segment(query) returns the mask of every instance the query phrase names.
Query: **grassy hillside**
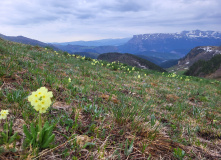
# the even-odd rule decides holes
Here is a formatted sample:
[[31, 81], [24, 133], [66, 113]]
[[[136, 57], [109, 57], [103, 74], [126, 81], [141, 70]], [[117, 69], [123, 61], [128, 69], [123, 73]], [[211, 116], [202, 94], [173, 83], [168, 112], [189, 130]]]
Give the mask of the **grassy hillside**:
[[166, 70], [165, 70], [153, 63], [147, 60], [131, 54], [125, 53], [125, 54], [114, 52], [112, 53], [108, 53], [100, 54], [98, 57], [99, 60], [104, 60], [110, 62], [118, 62], [126, 64], [132, 66], [154, 70], [161, 72], [166, 72]]
[[[143, 70], [116, 63], [109, 63], [90, 59], [38, 47], [5, 41], [0, 39], [0, 107], [1, 113], [0, 118], [0, 159], [116, 159], [217, 159], [221, 157], [221, 97], [221, 83], [216, 81]], [[52, 103], [45, 113], [40, 113], [32, 105], [44, 106], [44, 98], [52, 97], [49, 93], [53, 94]], [[37, 100], [43, 103], [34, 102], [35, 97], [30, 97], [31, 94], [38, 96], [44, 94]], [[44, 85], [50, 93], [42, 90], [35, 91]], [[3, 110], [9, 110], [9, 115]], [[49, 99], [46, 104], [51, 104]]]
[[46, 43], [36, 40], [32, 39], [22, 36], [6, 36], [2, 34], [0, 34], [0, 38], [2, 38], [2, 39], [11, 41], [21, 43], [30, 45], [34, 45], [42, 47], [53, 48], [53, 49], [58, 51], [59, 49], [54, 46], [51, 44]]
[[79, 55], [83, 57], [84, 57], [84, 56], [89, 58], [98, 59], [96, 58], [100, 55], [98, 53], [84, 52], [73, 52], [75, 53], [70, 53], [72, 54]]

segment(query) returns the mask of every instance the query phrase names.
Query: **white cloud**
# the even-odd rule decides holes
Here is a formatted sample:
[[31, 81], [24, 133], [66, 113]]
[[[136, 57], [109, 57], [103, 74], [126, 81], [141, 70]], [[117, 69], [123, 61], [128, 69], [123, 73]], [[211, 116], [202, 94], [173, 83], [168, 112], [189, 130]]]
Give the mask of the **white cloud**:
[[221, 26], [221, 12], [220, 8], [221, 4], [221, 0], [138, 0], [110, 0], [106, 1], [102, 0], [43, 0], [35, 0], [31, 1], [23, 0], [4, 0], [0, 6], [0, 33], [7, 35], [21, 35], [47, 42], [82, 40], [87, 40], [105, 38], [129, 37], [135, 34], [138, 34], [154, 32], [173, 32], [192, 29], [213, 30], [220, 30]]

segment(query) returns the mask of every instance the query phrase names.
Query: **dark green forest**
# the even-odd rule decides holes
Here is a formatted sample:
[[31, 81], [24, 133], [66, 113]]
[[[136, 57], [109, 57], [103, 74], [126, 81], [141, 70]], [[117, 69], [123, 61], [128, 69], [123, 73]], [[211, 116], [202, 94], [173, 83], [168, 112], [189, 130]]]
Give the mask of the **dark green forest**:
[[220, 67], [221, 63], [221, 55], [216, 55], [208, 61], [202, 60], [200, 60], [194, 63], [184, 74], [190, 76], [203, 76], [214, 72]]

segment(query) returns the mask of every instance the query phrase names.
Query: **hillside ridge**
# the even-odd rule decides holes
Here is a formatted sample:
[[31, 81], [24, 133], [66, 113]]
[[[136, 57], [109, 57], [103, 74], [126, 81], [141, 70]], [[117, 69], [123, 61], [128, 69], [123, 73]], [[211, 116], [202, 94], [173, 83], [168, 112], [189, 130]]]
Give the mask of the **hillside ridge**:
[[115, 52], [116, 53], [107, 53], [101, 54], [98, 56], [98, 60], [105, 60], [109, 62], [118, 62], [126, 64], [132, 66], [139, 67], [137, 68], [149, 69], [158, 71], [162, 72], [166, 72], [166, 70], [165, 70], [151, 62], [147, 60], [136, 56], [131, 54], [125, 53], [124, 54]]

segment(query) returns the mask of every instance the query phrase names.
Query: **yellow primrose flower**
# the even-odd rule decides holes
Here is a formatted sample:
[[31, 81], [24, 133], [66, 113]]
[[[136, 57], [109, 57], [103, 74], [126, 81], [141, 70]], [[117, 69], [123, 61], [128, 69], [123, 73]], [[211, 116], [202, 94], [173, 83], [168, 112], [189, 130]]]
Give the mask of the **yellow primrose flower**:
[[0, 115], [0, 119], [6, 119], [8, 114], [9, 114], [9, 111], [7, 110], [1, 110]]
[[69, 82], [71, 82], [71, 78], [69, 77], [68, 81], [69, 79]]
[[140, 75], [138, 75], [138, 78], [140, 78]]
[[49, 93], [48, 90], [46, 87], [41, 87], [41, 88], [36, 91], [40, 91], [41, 92], [41, 96], [42, 98], [46, 98], [46, 96], [50, 98], [54, 97], [53, 96], [51, 90]]
[[218, 120], [213, 120], [214, 123], [218, 122], [216, 121]]
[[47, 107], [42, 107], [39, 109], [39, 113], [45, 113], [47, 109]]
[[31, 102], [31, 105], [34, 106], [35, 106], [39, 105], [40, 101], [40, 100], [36, 98], [37, 99], [33, 99]]
[[52, 103], [50, 98], [54, 97], [53, 96], [52, 92], [48, 92], [48, 89], [44, 87], [42, 87], [37, 90], [38, 91], [32, 92], [32, 93], [28, 98], [28, 100], [34, 108], [35, 110], [40, 112], [41, 113], [45, 113], [48, 107], [50, 107], [51, 103]]
[[37, 111], [39, 111], [41, 107], [39, 104], [38, 104], [34, 106], [34, 109]]
[[33, 99], [38, 98], [38, 96], [37, 92], [33, 92], [32, 95], [31, 94], [28, 98], [28, 101], [32, 101]]

